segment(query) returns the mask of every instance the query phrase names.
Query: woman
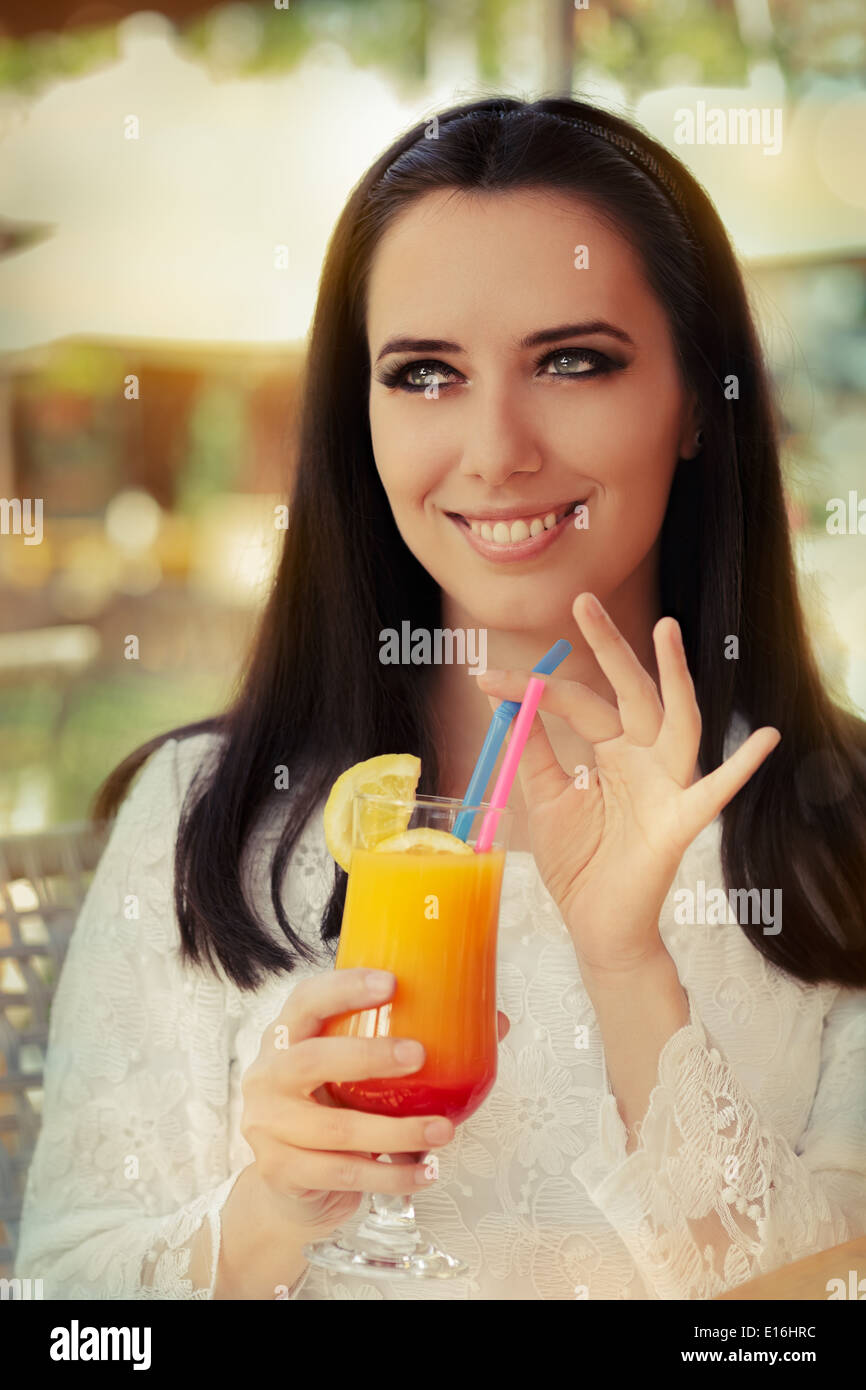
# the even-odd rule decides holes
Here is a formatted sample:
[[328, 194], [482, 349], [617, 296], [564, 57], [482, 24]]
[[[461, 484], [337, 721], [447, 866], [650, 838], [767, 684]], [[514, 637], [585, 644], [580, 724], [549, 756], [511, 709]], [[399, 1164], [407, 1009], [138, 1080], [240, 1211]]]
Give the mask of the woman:
[[[792, 563], [767, 377], [733, 253], [710, 201], [677, 160], [629, 123], [576, 101], [491, 99], [460, 105], [411, 130], [379, 159], [350, 196], [327, 253], [307, 362], [298, 472], [284, 554], [241, 691], [229, 713], [154, 740], [126, 759], [103, 787], [96, 814], [115, 811], [136, 768], [147, 766], [120, 811], [74, 936], [53, 1011], [43, 1129], [29, 1178], [18, 1273], [39, 1272], [49, 1297], [348, 1298], [703, 1298], [865, 1231], [866, 727], [825, 694], [806, 638]], [[361, 972], [331, 972], [345, 886], [321, 838], [322, 800], [345, 767], [384, 752], [420, 755], [423, 792], [462, 796], [494, 704], [521, 695], [531, 666], [562, 635], [575, 649], [548, 685], [523, 759], [500, 923], [499, 1000], [510, 1021], [496, 1086], [482, 1109], [458, 1128], [329, 1108], [323, 1081], [404, 1072], [390, 1041], [317, 1038], [323, 1018], [372, 1001]], [[358, 1220], [364, 1191], [413, 1192], [419, 1215], [471, 1274], [440, 1285], [360, 1282], [305, 1267], [302, 1244]], [[382, 634], [408, 620], [413, 630], [482, 629], [497, 673], [379, 661]], [[406, 1162], [373, 1166], [375, 1153], [436, 1152], [438, 1180]], [[273, 1046], [278, 1025], [288, 1025], [289, 1050]]]

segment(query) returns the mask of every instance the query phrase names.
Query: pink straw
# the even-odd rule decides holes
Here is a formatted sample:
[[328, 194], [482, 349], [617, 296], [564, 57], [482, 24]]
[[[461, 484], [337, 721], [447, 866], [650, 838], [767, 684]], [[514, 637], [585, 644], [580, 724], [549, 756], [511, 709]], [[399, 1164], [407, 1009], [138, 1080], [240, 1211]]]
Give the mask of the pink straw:
[[486, 814], [474, 847], [476, 853], [487, 851], [491, 846], [501, 810], [505, 808], [517, 770], [518, 763], [522, 753], [546, 683], [542, 677], [532, 676], [529, 681], [514, 724], [500, 771], [491, 798], [490, 808]]

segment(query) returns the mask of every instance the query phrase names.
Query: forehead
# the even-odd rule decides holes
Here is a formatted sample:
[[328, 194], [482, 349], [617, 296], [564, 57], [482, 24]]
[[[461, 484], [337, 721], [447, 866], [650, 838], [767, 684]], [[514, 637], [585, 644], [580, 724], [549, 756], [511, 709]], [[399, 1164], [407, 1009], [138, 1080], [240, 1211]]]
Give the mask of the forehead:
[[[528, 189], [505, 193], [480, 193], [444, 188], [418, 198], [387, 228], [373, 255], [367, 289], [367, 334], [371, 351], [393, 331], [424, 332], [448, 328], [450, 336], [462, 324], [467, 341], [473, 324], [516, 334], [579, 314], [603, 318], [647, 332], [664, 331], [665, 313], [646, 281], [641, 261], [626, 239], [590, 203], [567, 194]], [[577, 247], [588, 247], [588, 268], [575, 268]]]

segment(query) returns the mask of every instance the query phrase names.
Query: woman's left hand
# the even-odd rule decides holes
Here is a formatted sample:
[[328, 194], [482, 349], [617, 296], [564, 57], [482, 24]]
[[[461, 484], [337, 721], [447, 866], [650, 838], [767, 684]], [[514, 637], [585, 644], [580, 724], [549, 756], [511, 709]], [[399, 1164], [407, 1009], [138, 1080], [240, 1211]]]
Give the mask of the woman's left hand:
[[[600, 975], [630, 971], [658, 957], [663, 950], [658, 918], [686, 848], [736, 794], [780, 741], [780, 732], [770, 726], [757, 729], [725, 762], [702, 779], [694, 781], [702, 725], [677, 621], [663, 617], [652, 631], [662, 694], [602, 607], [594, 615], [592, 594], [581, 594], [572, 609], [580, 631], [617, 696], [617, 708], [580, 683], [546, 676], [540, 708], [565, 719], [574, 731], [593, 745], [596, 763], [584, 788], [561, 767], [537, 714], [519, 765], [531, 845], [538, 869], [569, 930], [582, 968]], [[494, 708], [503, 699], [521, 700], [532, 672], [512, 670], [494, 678], [486, 674], [477, 678]]]

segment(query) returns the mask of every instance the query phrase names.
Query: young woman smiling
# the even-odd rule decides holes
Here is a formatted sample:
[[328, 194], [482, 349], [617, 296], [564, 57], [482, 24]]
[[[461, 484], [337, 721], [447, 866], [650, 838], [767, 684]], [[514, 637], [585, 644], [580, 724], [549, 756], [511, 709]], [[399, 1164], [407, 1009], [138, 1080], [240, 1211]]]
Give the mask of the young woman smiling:
[[[863, 1233], [866, 1153], [866, 726], [825, 693], [805, 634], [788, 534], [770, 391], [736, 260], [710, 200], [675, 158], [629, 123], [578, 101], [493, 98], [456, 107], [409, 131], [374, 164], [352, 193], [328, 248], [309, 349], [292, 517], [280, 566], [240, 693], [227, 714], [156, 739], [127, 758], [102, 790], [97, 814], [116, 811], [135, 771], [158, 749], [120, 810], [71, 946], [54, 1007], [42, 1133], [29, 1180], [19, 1272], [38, 1271], [53, 1297], [707, 1298], [774, 1267]], [[421, 792], [462, 796], [496, 702], [521, 696], [534, 661], [563, 635], [575, 649], [547, 686], [522, 765], [501, 913], [498, 999], [510, 1021], [495, 1088], [481, 1110], [458, 1128], [329, 1108], [323, 1082], [403, 1071], [389, 1039], [321, 1039], [322, 1019], [372, 1000], [360, 973], [331, 971], [345, 889], [321, 839], [322, 799], [346, 766], [384, 752], [422, 757]], [[302, 1244], [355, 1220], [363, 1191], [413, 1192], [419, 1214], [471, 1273], [435, 1287], [341, 1279], [304, 1266]], [[486, 628], [491, 671], [476, 680], [460, 668], [381, 665], [378, 634], [408, 619], [413, 628]], [[680, 923], [674, 895], [703, 881], [717, 888], [782, 891], [781, 931], [754, 919]], [[439, 1181], [426, 1185], [423, 1166], [374, 1164], [372, 1154], [430, 1150], [439, 1154]], [[289, 1025], [289, 1051], [273, 1047], [278, 1022]], [[290, 793], [273, 791], [279, 766], [290, 769]]]

